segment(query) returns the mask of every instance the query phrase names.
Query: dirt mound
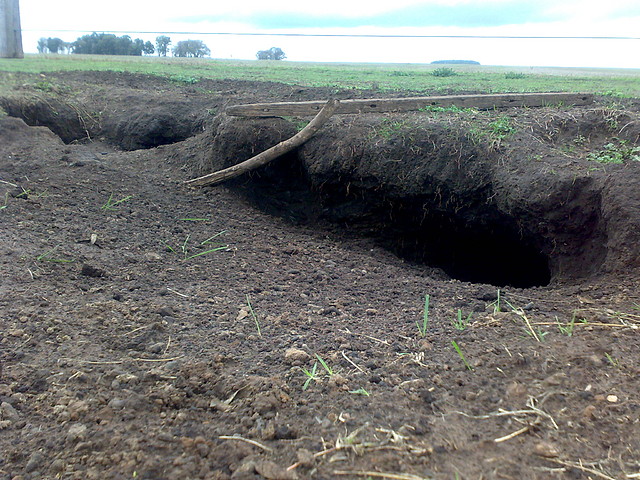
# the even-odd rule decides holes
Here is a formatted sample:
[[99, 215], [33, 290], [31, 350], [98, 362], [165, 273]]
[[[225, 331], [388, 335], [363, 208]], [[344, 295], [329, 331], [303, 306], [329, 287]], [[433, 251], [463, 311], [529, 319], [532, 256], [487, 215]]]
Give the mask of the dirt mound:
[[12, 77], [11, 81], [22, 81], [12, 94], [0, 97], [0, 108], [10, 115], [21, 118], [29, 125], [48, 127], [66, 143], [86, 139], [100, 138], [126, 150], [144, 149], [179, 142], [203, 131], [211, 116], [223, 110], [226, 104], [287, 99], [294, 101], [325, 99], [332, 95], [338, 98], [365, 98], [372, 94], [365, 90], [343, 91], [327, 88], [310, 88], [263, 82], [196, 79], [178, 76], [166, 78], [111, 72], [64, 72], [32, 77], [26, 76]]

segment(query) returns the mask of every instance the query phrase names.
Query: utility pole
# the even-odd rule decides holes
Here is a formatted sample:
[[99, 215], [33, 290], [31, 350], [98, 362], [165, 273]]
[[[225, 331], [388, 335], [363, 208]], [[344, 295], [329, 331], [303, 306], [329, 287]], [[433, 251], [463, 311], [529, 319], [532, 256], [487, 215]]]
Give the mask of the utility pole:
[[22, 40], [22, 36], [19, 9], [19, 0], [0, 0], [0, 58], [24, 58]]

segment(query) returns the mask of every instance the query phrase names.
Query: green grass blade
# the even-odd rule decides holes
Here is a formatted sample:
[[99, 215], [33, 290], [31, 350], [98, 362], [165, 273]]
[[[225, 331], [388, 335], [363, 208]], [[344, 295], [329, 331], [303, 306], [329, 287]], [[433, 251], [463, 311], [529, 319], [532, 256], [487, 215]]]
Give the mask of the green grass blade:
[[202, 242], [201, 241], [201, 245], [204, 245], [211, 242], [211, 240], [212, 240], [226, 233], [226, 230], [223, 230], [210, 237]]
[[429, 310], [430, 296], [425, 294], [425, 300], [423, 312], [423, 317], [422, 324], [416, 321], [417, 328], [419, 333], [421, 337], [425, 337], [427, 332], [428, 325], [429, 319]]
[[331, 376], [335, 373], [334, 372], [322, 358], [316, 353], [315, 355], [329, 376]]
[[218, 251], [223, 250], [228, 248], [229, 247], [225, 245], [225, 246], [218, 247], [202, 252], [189, 256], [184, 259], [185, 261], [188, 260], [204, 255]]
[[467, 361], [456, 341], [451, 341], [451, 343], [455, 350], [456, 351], [463, 362], [465, 366], [469, 371], [473, 371], [473, 369], [469, 363]]
[[262, 337], [260, 324], [257, 316], [253, 308], [250, 300], [250, 296], [246, 293], [246, 300], [248, 309], [249, 307], [249, 312], [251, 315], [254, 321], [257, 331], [259, 337]]

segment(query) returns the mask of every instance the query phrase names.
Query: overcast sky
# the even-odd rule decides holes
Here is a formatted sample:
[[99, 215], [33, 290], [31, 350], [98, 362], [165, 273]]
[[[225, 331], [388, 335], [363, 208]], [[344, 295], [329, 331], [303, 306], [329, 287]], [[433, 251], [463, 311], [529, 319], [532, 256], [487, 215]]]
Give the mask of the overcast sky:
[[[428, 63], [439, 59], [463, 59], [474, 60], [489, 65], [640, 68], [640, 0], [408, 0], [374, 1], [323, 0], [317, 3], [283, 0], [192, 0], [164, 5], [157, 1], [121, 0], [90, 2], [83, 0], [20, 0], [24, 51], [35, 52], [38, 38], [53, 36], [70, 42], [85, 32], [130, 31], [134, 32], [273, 33], [406, 35], [428, 35], [636, 37], [636, 40], [578, 40], [464, 39], [326, 38], [223, 36], [198, 34], [182, 35], [170, 33], [173, 43], [188, 38], [204, 40], [216, 58], [253, 59], [257, 50], [278, 46], [284, 50], [289, 60], [304, 61]], [[131, 37], [154, 41], [156, 34], [131, 33]], [[67, 33], [53, 30], [73, 30]]]

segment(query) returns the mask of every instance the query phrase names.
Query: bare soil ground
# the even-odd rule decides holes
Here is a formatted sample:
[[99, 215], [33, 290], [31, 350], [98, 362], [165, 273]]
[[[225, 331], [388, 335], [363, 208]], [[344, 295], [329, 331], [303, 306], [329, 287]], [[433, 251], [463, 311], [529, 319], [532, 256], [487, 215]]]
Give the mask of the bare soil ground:
[[[226, 103], [382, 96], [394, 92], [338, 91], [259, 83], [201, 81], [192, 85], [127, 74], [85, 72], [39, 76], [0, 74], [5, 89], [0, 104], [0, 180], [0, 479], [378, 479], [640, 479], [640, 296], [638, 289], [640, 217], [640, 163], [634, 159], [640, 133], [638, 101], [613, 104], [604, 98], [591, 107], [556, 107], [498, 112], [441, 112], [337, 117], [303, 148], [270, 166], [222, 187], [189, 190], [180, 183], [195, 175], [238, 162], [296, 132], [300, 119], [232, 119], [221, 114]], [[620, 164], [604, 164], [588, 159], [608, 153], [624, 156]]]

